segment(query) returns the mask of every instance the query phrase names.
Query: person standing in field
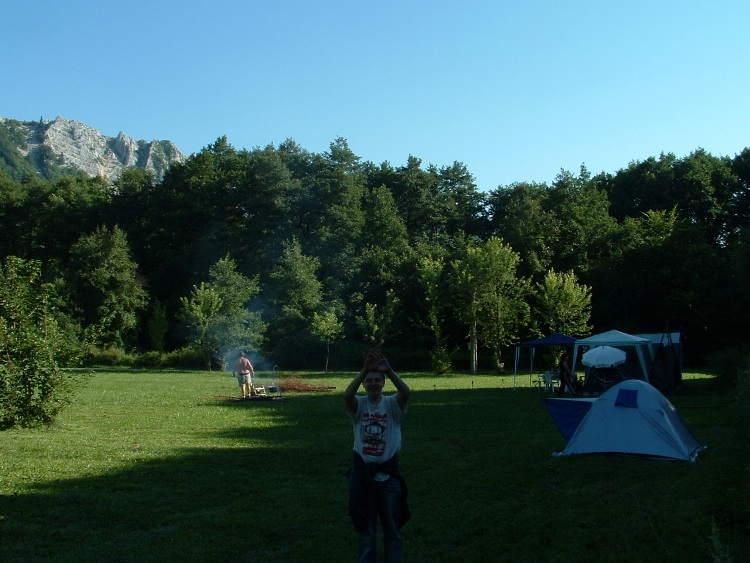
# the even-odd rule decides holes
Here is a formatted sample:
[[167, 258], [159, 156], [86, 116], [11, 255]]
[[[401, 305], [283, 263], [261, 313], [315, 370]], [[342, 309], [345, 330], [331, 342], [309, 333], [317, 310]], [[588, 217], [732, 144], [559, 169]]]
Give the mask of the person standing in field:
[[560, 384], [558, 391], [558, 396], [563, 396], [566, 386], [569, 388], [572, 395], [576, 395], [575, 382], [575, 378], [570, 369], [569, 364], [569, 357], [566, 351], [564, 352], [558, 364]]
[[235, 363], [233, 373], [237, 377], [242, 394], [242, 398], [246, 398], [250, 397], [253, 391], [252, 377], [254, 377], [254, 369], [250, 361], [246, 358], [245, 353], [241, 351], [238, 358]]
[[[396, 374], [383, 354], [376, 350], [370, 350], [365, 356], [364, 367], [344, 391], [345, 410], [353, 422], [354, 440], [352, 467], [348, 470], [349, 484], [349, 512], [355, 531], [359, 533], [358, 562], [373, 563], [377, 562], [377, 523], [379, 518], [384, 538], [384, 563], [398, 563], [402, 561], [402, 540], [400, 530], [411, 516], [407, 501], [408, 492], [405, 481], [400, 471], [398, 455], [402, 444], [401, 427], [410, 393], [408, 385]], [[383, 395], [386, 377], [393, 383], [397, 392], [391, 395]], [[361, 384], [367, 395], [356, 395]]]

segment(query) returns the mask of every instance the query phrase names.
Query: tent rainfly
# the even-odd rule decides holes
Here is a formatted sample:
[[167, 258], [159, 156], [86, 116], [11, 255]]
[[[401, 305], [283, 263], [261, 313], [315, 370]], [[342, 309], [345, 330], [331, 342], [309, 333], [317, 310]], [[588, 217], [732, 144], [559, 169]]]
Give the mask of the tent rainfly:
[[680, 332], [674, 333], [665, 332], [665, 333], [639, 334], [635, 335], [650, 340], [654, 358], [649, 370], [649, 382], [663, 393], [667, 394], [679, 390], [682, 384], [683, 345]]
[[580, 348], [584, 350], [602, 346], [609, 346], [620, 348], [634, 349], [637, 355], [644, 381], [649, 381], [649, 367], [653, 361], [653, 349], [649, 339], [631, 335], [615, 330], [610, 331], [585, 338], [577, 340], [574, 345], [572, 368], [574, 372]]
[[[552, 409], [547, 408], [568, 442], [565, 449], [554, 456], [600, 453], [638, 455], [651, 457], [693, 461], [706, 446], [699, 443], [671, 403], [655, 387], [641, 380], [627, 380], [615, 386], [591, 403], [574, 432], [568, 439], [569, 428], [561, 423]], [[568, 421], [576, 416], [569, 410], [567, 414]], [[580, 403], [579, 411], [588, 405]]]

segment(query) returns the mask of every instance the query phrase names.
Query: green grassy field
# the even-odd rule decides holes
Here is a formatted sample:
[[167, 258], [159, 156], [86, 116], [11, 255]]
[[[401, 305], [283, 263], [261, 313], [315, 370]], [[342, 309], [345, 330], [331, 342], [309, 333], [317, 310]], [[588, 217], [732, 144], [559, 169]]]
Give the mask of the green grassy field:
[[[342, 562], [354, 560], [356, 540], [346, 513], [346, 478], [353, 437], [340, 395], [353, 374], [305, 374], [304, 382], [336, 388], [321, 392], [285, 393], [282, 400], [262, 402], [229, 401], [239, 393], [234, 378], [214, 372], [151, 372], [99, 370], [51, 428], [0, 432], [0, 561], [87, 562], [91, 561]], [[686, 392], [670, 398], [699, 440], [709, 446], [696, 463], [601, 456], [554, 458], [549, 453], [563, 449], [565, 443], [541, 402], [543, 394], [529, 386], [528, 375], [519, 377], [515, 389], [512, 376], [436, 376], [404, 373], [414, 392], [404, 427], [402, 466], [409, 484], [413, 518], [403, 531], [408, 562], [500, 561], [711, 561], [719, 551], [740, 562], [749, 552], [746, 481], [738, 478], [747, 470], [737, 452], [732, 391], [699, 374], [686, 375]]]

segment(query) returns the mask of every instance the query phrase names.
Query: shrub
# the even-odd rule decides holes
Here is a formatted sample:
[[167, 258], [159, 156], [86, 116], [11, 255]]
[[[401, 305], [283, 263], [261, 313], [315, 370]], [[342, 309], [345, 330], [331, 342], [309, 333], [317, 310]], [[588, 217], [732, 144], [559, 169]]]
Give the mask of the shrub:
[[747, 353], [737, 349], [728, 347], [713, 353], [708, 356], [708, 363], [715, 372], [720, 380], [731, 385], [737, 385], [739, 374], [743, 371], [750, 369], [750, 359]]
[[206, 364], [205, 355], [204, 351], [192, 346], [185, 347], [165, 354], [163, 362], [163, 366], [176, 368], [199, 369], [206, 369]]
[[166, 353], [155, 351], [151, 351], [139, 354], [134, 358], [133, 367], [142, 368], [160, 369], [164, 367], [166, 358]]
[[74, 365], [78, 360], [68, 338], [57, 322], [56, 311], [52, 304], [55, 298], [53, 286], [41, 282], [41, 264], [37, 261], [28, 261], [10, 256], [0, 268], [0, 356], [4, 359], [0, 365], [0, 428], [50, 423], [61, 409], [68, 403], [77, 381], [83, 375], [62, 370], [58, 364], [60, 360]]
[[135, 361], [135, 357], [129, 354], [119, 347], [112, 346], [101, 349], [93, 349], [90, 353], [86, 361], [87, 365], [104, 366], [128, 366], [133, 365]]
[[450, 373], [452, 365], [450, 352], [448, 350], [446, 345], [440, 344], [430, 353], [431, 363], [431, 367], [436, 374], [442, 375]]

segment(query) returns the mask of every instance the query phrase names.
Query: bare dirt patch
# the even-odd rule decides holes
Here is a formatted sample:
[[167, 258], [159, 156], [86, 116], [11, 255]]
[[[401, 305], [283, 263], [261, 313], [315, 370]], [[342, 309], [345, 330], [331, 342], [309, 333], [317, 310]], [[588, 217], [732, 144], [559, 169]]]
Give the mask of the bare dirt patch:
[[333, 386], [315, 385], [305, 381], [300, 374], [295, 374], [280, 374], [277, 376], [277, 380], [282, 392], [318, 392], [329, 391], [336, 388]]

